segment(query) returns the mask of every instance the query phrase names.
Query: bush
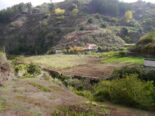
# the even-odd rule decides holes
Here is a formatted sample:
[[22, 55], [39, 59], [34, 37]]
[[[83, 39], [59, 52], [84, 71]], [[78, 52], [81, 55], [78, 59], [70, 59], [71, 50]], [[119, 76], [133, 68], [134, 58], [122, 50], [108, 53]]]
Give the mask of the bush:
[[33, 64], [29, 64], [31, 65], [28, 65], [27, 70], [28, 73], [32, 75], [37, 75], [41, 74], [41, 70], [40, 70], [39, 66]]
[[13, 64], [15, 65], [14, 68], [16, 75], [20, 77], [28, 78], [32, 78], [37, 76], [41, 74], [41, 70], [39, 66], [32, 64]]
[[73, 16], [77, 16], [79, 12], [79, 9], [76, 8], [72, 10], [72, 14]]
[[93, 19], [91, 18], [89, 18], [87, 22], [88, 24], [92, 24], [93, 23]]
[[155, 70], [151, 68], [146, 68], [142, 66], [139, 66], [133, 65], [131, 66], [127, 66], [123, 67], [120, 69], [116, 69], [113, 73], [110, 79], [119, 79], [123, 78], [127, 76], [129, 76], [133, 74], [136, 74], [139, 79], [147, 81], [153, 81], [155, 85], [155, 77], [154, 79], [155, 75]]
[[132, 51], [143, 55], [154, 56], [155, 54], [155, 30], [154, 30], [150, 32], [141, 37], [138, 43], [137, 43], [135, 47]]
[[148, 109], [154, 106], [155, 104], [155, 88], [152, 82], [145, 82], [137, 78], [137, 75], [129, 75], [131, 76], [127, 76], [126, 78], [109, 81], [104, 81], [100, 82], [96, 87], [95, 85], [94, 93], [95, 99], [99, 101], [102, 101], [106, 99], [115, 103], [118, 103], [126, 105], [131, 106], [137, 107], [144, 108]]
[[84, 48], [82, 47], [75, 46], [71, 47], [67, 47], [65, 51], [66, 54], [76, 54], [84, 52]]
[[54, 12], [56, 15], [64, 15], [66, 11], [64, 10], [66, 9], [56, 8]]
[[138, 78], [142, 77], [142, 76], [144, 72], [143, 71], [143, 67], [142, 66], [138, 66], [132, 65], [134, 66], [127, 66], [123, 67], [120, 69], [116, 69], [113, 73], [111, 77], [111, 79], [119, 79], [123, 78], [127, 76], [129, 76], [133, 74], [135, 74], [139, 77]]

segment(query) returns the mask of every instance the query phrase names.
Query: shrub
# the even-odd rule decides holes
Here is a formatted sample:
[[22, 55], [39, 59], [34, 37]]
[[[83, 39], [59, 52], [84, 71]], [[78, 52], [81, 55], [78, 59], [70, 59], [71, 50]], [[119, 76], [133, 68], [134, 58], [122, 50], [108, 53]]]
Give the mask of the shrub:
[[141, 37], [139, 41], [136, 45], [134, 49], [132, 51], [137, 53], [145, 55], [149, 55], [154, 56], [155, 54], [155, 30], [154, 30], [150, 32]]
[[74, 47], [70, 47], [66, 48], [66, 53], [71, 54], [76, 54], [81, 53], [85, 50], [84, 49], [83, 47], [73, 46]]
[[147, 81], [153, 81], [155, 85], [155, 77], [154, 79], [155, 75], [155, 70], [151, 68], [146, 68], [142, 66], [139, 66], [133, 65], [131, 66], [126, 66], [119, 69], [116, 69], [113, 73], [110, 79], [119, 79], [123, 78], [127, 76], [129, 76], [133, 74], [136, 74], [139, 79]]
[[28, 73], [32, 75], [37, 75], [41, 74], [41, 70], [40, 70], [39, 66], [38, 66], [34, 64], [30, 64], [29, 66], [28, 64], [27, 71]]
[[25, 72], [27, 72], [26, 69], [27, 71], [26, 67], [28, 67], [24, 64], [15, 64], [14, 69], [15, 69], [15, 73], [18, 73], [22, 71]]
[[66, 11], [64, 10], [66, 9], [56, 8], [54, 12], [55, 12], [56, 15], [61, 15], [65, 14]]
[[143, 67], [142, 66], [138, 66], [132, 65], [134, 66], [127, 66], [123, 67], [120, 69], [116, 69], [113, 73], [111, 77], [111, 79], [119, 79], [123, 78], [127, 76], [129, 76], [133, 74], [135, 74], [139, 77], [138, 78], [142, 77], [142, 76], [144, 72], [143, 71]]
[[79, 12], [79, 9], [76, 8], [72, 10], [72, 14], [73, 16], [77, 16]]
[[91, 18], [89, 18], [87, 22], [88, 24], [92, 24], [93, 23], [93, 19]]
[[7, 108], [6, 100], [1, 97], [0, 98], [0, 112], [6, 110]]
[[32, 78], [37, 76], [41, 74], [41, 70], [39, 66], [32, 64], [13, 64], [15, 65], [14, 68], [16, 75], [20, 77], [28, 78]]
[[109, 81], [103, 81], [99, 83], [99, 84], [95, 86], [94, 93], [95, 99], [99, 101], [102, 101], [106, 99], [111, 101], [115, 103], [118, 103], [131, 106], [137, 107], [144, 108], [148, 109], [154, 106], [155, 104], [155, 88], [152, 82], [145, 82], [137, 78], [137, 75], [129, 75], [131, 76], [127, 76], [126, 78]]

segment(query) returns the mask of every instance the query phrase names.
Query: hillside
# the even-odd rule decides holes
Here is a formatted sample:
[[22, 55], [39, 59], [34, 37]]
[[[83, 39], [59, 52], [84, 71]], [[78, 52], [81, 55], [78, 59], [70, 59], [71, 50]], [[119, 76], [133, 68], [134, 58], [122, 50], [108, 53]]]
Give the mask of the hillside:
[[140, 54], [146, 55], [150, 55], [154, 56], [155, 54], [155, 31], [152, 31], [146, 34], [142, 37], [141, 37], [139, 41], [136, 45], [134, 50], [133, 51]]
[[[66, 37], [73, 35], [77, 36], [77, 33], [82, 33], [78, 40], [78, 45], [83, 45], [86, 43], [96, 44], [99, 48], [105, 48], [110, 47], [105, 50], [112, 50], [111, 46], [117, 46], [113, 49], [120, 49], [124, 44], [123, 40], [127, 43], [136, 43], [141, 35], [142, 35], [155, 27], [154, 18], [155, 5], [153, 4], [142, 2], [138, 2], [130, 4], [126, 3], [119, 2], [114, 0], [107, 1], [98, 0], [94, 2], [94, 0], [86, 0], [88, 1], [80, 0], [75, 1], [71, 0], [67, 0], [67, 1], [55, 4], [44, 4], [40, 6], [34, 7], [29, 3], [25, 4], [22, 3], [18, 5], [12, 7], [5, 10], [0, 11], [0, 31], [2, 32], [0, 37], [1, 43], [1, 47], [5, 46], [7, 53], [12, 54], [43, 54], [48, 52], [51, 48], [56, 47], [63, 48], [64, 44], [68, 44], [72, 43], [77, 45], [77, 42], [71, 40], [67, 42]], [[127, 10], [131, 10], [133, 14], [133, 18], [129, 21], [125, 21], [124, 16]], [[84, 32], [89, 31], [93, 35], [90, 35]], [[107, 35], [109, 39], [108, 42], [106, 41]], [[111, 30], [108, 32], [103, 30]], [[101, 37], [105, 34], [106, 37]], [[99, 36], [99, 33], [103, 35]]]
[[83, 47], [83, 48], [87, 46], [87, 44], [92, 44], [92, 43], [96, 45], [101, 48], [100, 49], [101, 51], [118, 50], [124, 47], [125, 42], [119, 37], [115, 35], [112, 31], [106, 29], [98, 28], [89, 27], [88, 30], [78, 31], [73, 32], [66, 35], [63, 40], [61, 40], [57, 46], [59, 49], [59, 47], [62, 48], [66, 48], [68, 46], [78, 46]]
[[[0, 11], [0, 116], [155, 116], [155, 66], [151, 65], [146, 65], [146, 57], [151, 57], [153, 60], [155, 56], [155, 4], [146, 2], [139, 0], [137, 2], [131, 3], [122, 2], [122, 0], [65, 0], [64, 2], [54, 3], [45, 3], [35, 7], [30, 3], [21, 3], [6, 9]], [[148, 61], [152, 65], [154, 61]]]

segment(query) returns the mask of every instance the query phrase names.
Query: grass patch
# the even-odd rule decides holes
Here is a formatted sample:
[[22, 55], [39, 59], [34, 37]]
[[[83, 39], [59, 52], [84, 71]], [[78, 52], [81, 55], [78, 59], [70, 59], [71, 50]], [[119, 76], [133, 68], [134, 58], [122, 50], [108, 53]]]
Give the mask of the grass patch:
[[93, 95], [91, 91], [89, 90], [79, 90], [75, 88], [71, 88], [71, 90], [77, 94], [77, 95], [82, 96], [87, 98], [91, 101], [93, 101]]
[[79, 65], [83, 64], [87, 64], [86, 63], [87, 56], [81, 55], [80, 56], [76, 55], [43, 55], [41, 56], [22, 57], [19, 57], [19, 62], [26, 63], [32, 63], [36, 64], [49, 68], [54, 68], [59, 69], [68, 68]]
[[51, 89], [47, 87], [40, 84], [34, 82], [30, 82], [29, 84], [44, 92], [51, 92]]
[[4, 99], [0, 97], [0, 112], [6, 110], [7, 106], [5, 99]]
[[58, 111], [57, 109], [52, 115], [53, 116], [102, 116], [106, 115], [105, 109], [102, 107], [98, 107], [93, 105], [89, 103], [89, 104], [84, 105], [84, 104], [80, 106], [76, 105], [77, 106], [69, 106], [65, 107], [61, 106]]
[[140, 64], [144, 64], [144, 58], [142, 57], [135, 57], [123, 55], [119, 52], [106, 52], [108, 53], [104, 53], [99, 55], [102, 59], [102, 63], [125, 63]]
[[112, 63], [117, 62], [124, 63], [128, 63], [139, 64], [143, 64], [144, 63], [144, 59], [140, 57], [119, 57], [116, 56], [109, 58], [102, 61], [104, 63]]

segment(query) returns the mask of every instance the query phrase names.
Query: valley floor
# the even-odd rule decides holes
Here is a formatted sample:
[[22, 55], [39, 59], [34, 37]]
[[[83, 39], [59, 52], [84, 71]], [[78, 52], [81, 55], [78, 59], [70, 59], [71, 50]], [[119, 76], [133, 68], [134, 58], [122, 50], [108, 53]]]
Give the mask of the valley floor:
[[[60, 80], [52, 78], [47, 72], [43, 72], [38, 78], [17, 78], [10, 81], [6, 81], [0, 89], [0, 116], [58, 116], [80, 116], [78, 115], [86, 116], [90, 116], [89, 114], [95, 113], [91, 116], [102, 116], [106, 115], [111, 116], [154, 116], [155, 112], [145, 111], [137, 109], [127, 108], [129, 107], [120, 106], [109, 103], [103, 102], [105, 103], [98, 103], [90, 101], [86, 98], [79, 96], [74, 93], [68, 88], [63, 85]], [[114, 69], [126, 65], [123, 63], [112, 62], [106, 63], [101, 63], [101, 58], [91, 55], [84, 55], [86, 56], [80, 55], [51, 55], [47, 56], [42, 56], [22, 57], [19, 63], [34, 63], [38, 64], [43, 68], [48, 68], [52, 70], [55, 70], [64, 74], [72, 76], [75, 75], [86, 77], [95, 78], [102, 78], [111, 74]], [[76, 110], [78, 109], [79, 114], [74, 115], [74, 110], [71, 114], [68, 110], [66, 114], [56, 113], [54, 111], [60, 110], [62, 113], [61, 107], [65, 108], [70, 107]], [[84, 112], [81, 114], [79, 113]]]
[[[101, 106], [103, 110], [99, 111], [103, 114], [97, 114], [92, 116], [105, 116], [103, 115], [113, 116], [154, 116], [155, 112], [150, 112], [134, 109], [116, 105], [108, 103], [94, 103], [89, 101], [85, 98], [78, 96], [73, 93], [68, 89], [61, 84], [62, 83], [57, 80], [53, 80], [52, 78], [47, 77], [46, 78], [44, 74], [40, 78], [26, 79], [28, 78], [22, 79], [16, 79], [12, 81], [5, 82], [3, 86], [1, 87], [0, 88], [0, 116], [51, 116], [55, 116], [53, 113], [62, 107], [75, 107], [75, 109], [79, 106], [83, 108], [84, 109], [88, 109], [89, 107], [93, 107], [97, 112]], [[64, 115], [65, 114], [61, 115], [59, 116], [64, 116]], [[83, 116], [88, 116], [87, 114]], [[67, 113], [65, 116], [68, 116]], [[78, 112], [77, 115], [78, 116]]]

